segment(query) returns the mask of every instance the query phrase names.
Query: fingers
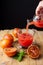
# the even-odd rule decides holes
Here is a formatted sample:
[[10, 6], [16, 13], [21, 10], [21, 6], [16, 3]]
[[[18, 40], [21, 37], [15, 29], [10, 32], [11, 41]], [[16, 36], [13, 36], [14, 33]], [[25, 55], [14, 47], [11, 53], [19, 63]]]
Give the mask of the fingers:
[[41, 15], [39, 14], [43, 13], [43, 1], [40, 1], [36, 9], [35, 14], [37, 15]]

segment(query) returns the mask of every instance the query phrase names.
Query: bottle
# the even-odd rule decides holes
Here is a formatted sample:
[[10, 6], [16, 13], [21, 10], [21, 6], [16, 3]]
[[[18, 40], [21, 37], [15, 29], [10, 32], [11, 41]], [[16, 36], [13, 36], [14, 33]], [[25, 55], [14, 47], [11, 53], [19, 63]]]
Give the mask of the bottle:
[[33, 19], [33, 23], [36, 27], [41, 28], [43, 28], [43, 18], [39, 16], [35, 16]]

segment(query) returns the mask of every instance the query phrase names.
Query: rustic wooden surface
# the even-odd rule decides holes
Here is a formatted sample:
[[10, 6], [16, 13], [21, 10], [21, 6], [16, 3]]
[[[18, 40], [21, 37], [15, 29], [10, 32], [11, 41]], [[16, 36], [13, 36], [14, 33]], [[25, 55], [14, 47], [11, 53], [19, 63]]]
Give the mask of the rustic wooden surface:
[[[28, 58], [30, 57], [26, 55], [24, 59], [20, 62], [19, 61], [9, 57], [4, 53], [2, 48], [0, 46], [0, 65], [43, 65], [43, 31], [37, 31], [36, 30], [35, 35], [33, 30], [29, 30], [30, 33], [34, 35], [34, 40], [33, 42], [37, 43], [40, 47], [41, 55], [39, 59], [34, 59]], [[1, 29], [0, 34], [0, 41], [6, 33], [8, 33], [12, 34], [12, 31], [14, 30], [6, 30], [2, 31]], [[14, 46], [18, 47], [18, 43], [14, 43]], [[23, 29], [23, 31], [24, 31], [24, 30]]]

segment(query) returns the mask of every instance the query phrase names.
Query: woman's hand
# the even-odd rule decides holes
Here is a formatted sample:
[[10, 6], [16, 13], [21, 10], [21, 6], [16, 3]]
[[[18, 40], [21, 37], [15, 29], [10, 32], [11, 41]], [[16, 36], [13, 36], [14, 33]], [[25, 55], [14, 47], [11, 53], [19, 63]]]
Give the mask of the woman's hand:
[[37, 14], [35, 15], [42, 16], [43, 16], [43, 1], [40, 1], [37, 7], [35, 13]]

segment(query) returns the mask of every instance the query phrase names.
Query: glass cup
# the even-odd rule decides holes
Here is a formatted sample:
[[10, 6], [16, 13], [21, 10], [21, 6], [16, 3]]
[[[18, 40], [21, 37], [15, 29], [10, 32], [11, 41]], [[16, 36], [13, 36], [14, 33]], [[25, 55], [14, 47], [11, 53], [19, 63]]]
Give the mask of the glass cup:
[[32, 44], [33, 40], [33, 36], [29, 33], [21, 32], [23, 33], [18, 33], [18, 41], [21, 46], [26, 48]]

